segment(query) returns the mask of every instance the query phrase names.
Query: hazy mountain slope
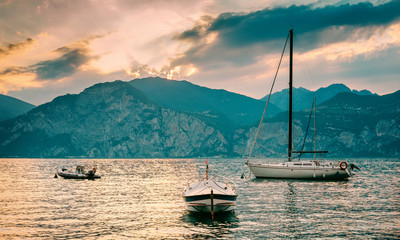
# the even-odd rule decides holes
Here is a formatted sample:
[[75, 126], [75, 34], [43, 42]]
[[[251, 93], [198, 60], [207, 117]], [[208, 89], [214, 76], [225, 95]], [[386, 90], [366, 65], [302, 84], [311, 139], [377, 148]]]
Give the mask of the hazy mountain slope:
[[[251, 124], [260, 119], [265, 106], [265, 102], [224, 90], [220, 90], [212, 89], [195, 85], [186, 81], [177, 81], [160, 78], [146, 78], [144, 79], [137, 79], [129, 82], [135, 87], [142, 91], [148, 98], [162, 106], [174, 109], [202, 115], [209, 118], [213, 118], [219, 123], [218, 127], [224, 127], [228, 125], [238, 126]], [[271, 104], [269, 107], [268, 116], [273, 116], [282, 110]]]
[[222, 134], [217, 130], [198, 118], [178, 111], [161, 107], [150, 100], [141, 92], [126, 82], [117, 81], [111, 83], [97, 84], [76, 95], [67, 95], [56, 98], [52, 102], [39, 106], [30, 112], [15, 119], [4, 122], [0, 125], [0, 157], [7, 157], [15, 156], [22, 157], [58, 157], [75, 156], [109, 158], [154, 157], [175, 157], [208, 156], [216, 155], [228, 152], [228, 143]]
[[29, 111], [35, 107], [36, 106], [26, 102], [25, 102], [16, 98], [0, 94], [0, 121], [1, 121], [13, 118], [25, 113]]
[[[343, 84], [333, 84], [327, 87], [321, 88], [315, 91], [311, 91], [303, 88], [293, 88], [293, 107], [294, 111], [298, 111], [310, 108], [315, 97], [318, 104], [330, 99], [336, 95], [340, 93], [354, 93], [358, 95], [373, 95], [370, 91], [366, 90], [359, 91], [355, 90], [352, 90]], [[288, 110], [289, 101], [288, 96], [288, 89], [281, 90], [283, 91], [276, 92], [271, 95], [270, 101], [284, 111]], [[262, 100], [266, 101], [268, 95], [261, 99]]]
[[[400, 156], [400, 90], [394, 93], [382, 96], [372, 95], [362, 96], [351, 93], [340, 93], [317, 107], [317, 148], [320, 150], [328, 150], [330, 154], [326, 155], [330, 157], [373, 156], [385, 156], [396, 157]], [[266, 120], [261, 130], [254, 153], [257, 156], [287, 156], [287, 112], [278, 115], [274, 118]], [[255, 126], [249, 129], [240, 129], [236, 130], [234, 138], [234, 152], [240, 155], [248, 153], [253, 142], [256, 130]], [[295, 149], [300, 150], [302, 145], [309, 118], [310, 111], [294, 112], [294, 143]], [[311, 124], [309, 133], [304, 150], [313, 150], [313, 124]]]
[[[243, 127], [236, 128], [219, 120], [226, 118], [225, 114], [206, 107], [212, 108], [211, 99], [220, 104], [233, 105], [246, 106], [248, 99], [239, 97], [235, 94], [188, 85], [184, 82], [166, 82], [162, 84], [173, 84], [164, 90], [169, 94], [163, 94], [160, 87], [153, 91], [143, 92], [134, 87], [132, 83], [119, 81], [97, 84], [78, 94], [58, 97], [51, 102], [41, 105], [18, 117], [0, 122], [0, 157], [68, 157], [75, 156], [101, 158], [131, 158], [237, 156], [247, 155], [253, 141], [257, 128], [257, 122], [250, 118], [242, 118]], [[317, 106], [317, 149], [329, 151], [328, 157], [352, 157], [371, 156], [400, 157], [400, 92], [382, 96], [372, 95], [363, 96], [351, 93], [341, 93]], [[272, 118], [265, 118], [253, 156], [270, 156], [279, 157], [287, 155], [287, 112], [282, 112]], [[309, 110], [294, 112], [294, 148], [300, 151], [308, 122]], [[181, 105], [177, 99], [169, 101], [168, 107], [156, 103], [158, 91], [164, 97], [176, 92], [183, 101], [190, 95], [198, 92], [198, 96]], [[313, 138], [307, 138], [304, 150], [313, 150]], [[203, 112], [181, 110], [189, 107], [190, 102], [194, 109], [203, 109]], [[311, 124], [309, 136], [313, 136]], [[175, 108], [175, 102], [180, 106]], [[148, 95], [154, 96], [151, 100]], [[240, 103], [241, 99], [246, 103]]]

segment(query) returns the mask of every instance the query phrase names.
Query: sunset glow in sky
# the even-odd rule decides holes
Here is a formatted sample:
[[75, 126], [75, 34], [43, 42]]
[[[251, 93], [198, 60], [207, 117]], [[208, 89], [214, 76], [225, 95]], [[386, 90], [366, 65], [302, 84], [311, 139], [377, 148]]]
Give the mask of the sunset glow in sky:
[[[62, 0], [0, 0], [0, 93], [12, 96], [37, 105], [51, 100], [58, 95], [81, 92], [85, 88], [97, 83], [118, 80], [129, 80], [151, 76], [157, 76], [178, 80], [186, 80], [198, 85], [226, 90], [257, 98], [267, 95], [289, 28], [293, 25], [295, 36], [295, 86], [314, 90], [335, 83], [343, 83], [353, 89], [366, 89], [379, 94], [391, 93], [400, 89], [400, 1], [378, 0], [374, 1], [308, 0], [294, 2], [287, 0], [125, 0], [86, 0], [82, 1]], [[275, 90], [280, 90], [287, 87], [287, 58], [282, 67]]]

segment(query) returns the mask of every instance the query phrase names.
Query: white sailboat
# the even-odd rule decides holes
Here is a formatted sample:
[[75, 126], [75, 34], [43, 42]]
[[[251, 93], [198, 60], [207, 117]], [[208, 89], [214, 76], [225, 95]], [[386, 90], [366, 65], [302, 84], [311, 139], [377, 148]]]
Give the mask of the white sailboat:
[[229, 212], [234, 210], [235, 206], [235, 202], [237, 197], [236, 191], [227, 183], [218, 182], [214, 180], [210, 180], [208, 177], [208, 163], [206, 160], [206, 176], [204, 180], [191, 184], [185, 189], [182, 195], [185, 201], [188, 212], [207, 213], [211, 213], [213, 219], [215, 213]]
[[[268, 163], [262, 164], [250, 162], [251, 150], [246, 164], [256, 178], [266, 178], [289, 179], [298, 179], [321, 180], [343, 180], [352, 176], [351, 168], [355, 167], [354, 163], [349, 165], [346, 161], [332, 162], [327, 162], [323, 163], [317, 160], [299, 161], [293, 161], [292, 153], [302, 154], [309, 153], [320, 154], [328, 152], [326, 151], [292, 151], [292, 87], [293, 83], [292, 79], [293, 65], [293, 29], [289, 30], [290, 48], [289, 73], [289, 122], [288, 145], [288, 160], [289, 161], [277, 164]], [[258, 131], [259, 131], [263, 120], [262, 118]], [[257, 139], [258, 132], [257, 131], [256, 137]], [[269, 98], [267, 102], [268, 105]], [[263, 116], [265, 115], [265, 110]]]

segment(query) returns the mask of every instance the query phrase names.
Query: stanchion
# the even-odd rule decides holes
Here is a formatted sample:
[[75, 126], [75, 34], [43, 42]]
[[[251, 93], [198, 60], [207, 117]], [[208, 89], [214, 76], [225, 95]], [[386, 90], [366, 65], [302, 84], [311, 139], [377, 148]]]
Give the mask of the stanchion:
[[213, 191], [211, 188], [210, 200], [211, 198], [211, 212], [212, 220], [214, 220], [214, 200]]

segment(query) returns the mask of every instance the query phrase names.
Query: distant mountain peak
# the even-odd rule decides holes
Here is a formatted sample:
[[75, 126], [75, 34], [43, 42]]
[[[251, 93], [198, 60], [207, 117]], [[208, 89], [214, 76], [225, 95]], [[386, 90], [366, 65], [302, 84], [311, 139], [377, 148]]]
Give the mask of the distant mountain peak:
[[137, 81], [154, 82], [160, 82], [169, 83], [167, 82], [174, 83], [187, 83], [193, 85], [195, 85], [185, 80], [181, 80], [169, 79], [156, 76], [157, 77], [153, 77], [137, 78], [130, 81], [131, 82]]
[[376, 93], [372, 93], [371, 91], [365, 89], [363, 90], [359, 90], [361, 91], [355, 90], [353, 88], [352, 92], [358, 95], [377, 95]]
[[105, 94], [108, 93], [120, 90], [127, 91], [132, 95], [136, 97], [141, 99], [142, 101], [149, 102], [149, 99], [138, 89], [133, 86], [128, 82], [120, 80], [116, 80], [112, 82], [99, 83], [85, 89], [82, 93], [93, 92], [99, 92], [99, 90], [103, 90]]
[[328, 88], [339, 88], [346, 89], [350, 90], [351, 89], [344, 84], [342, 83], [334, 83], [326, 87], [322, 87], [319, 89], [323, 88], [321, 89]]
[[9, 96], [0, 94], [0, 121], [1, 121], [13, 118], [25, 113], [36, 107], [35, 105], [26, 102], [16, 98]]
[[[226, 126], [230, 124], [241, 125], [254, 121], [259, 121], [260, 115], [264, 109], [265, 103], [261, 101], [239, 94], [219, 89], [213, 89], [193, 84], [187, 81], [169, 80], [157, 77], [151, 77], [149, 78], [137, 79], [130, 81], [132, 85], [144, 93], [151, 100], [164, 107], [175, 109], [186, 112], [208, 116], [205, 112], [210, 111], [219, 113], [218, 116], [221, 116], [218, 123]], [[269, 107], [270, 110], [269, 115], [274, 115], [281, 110], [272, 104]], [[225, 119], [221, 118], [225, 115]]]
[[[294, 106], [294, 110], [297, 111], [305, 109], [310, 108], [314, 98], [316, 98], [318, 104], [330, 99], [336, 95], [343, 92], [352, 93], [359, 95], [373, 95], [370, 91], [366, 90], [359, 91], [351, 89], [345, 85], [341, 83], [335, 83], [325, 87], [321, 87], [315, 91], [311, 91], [302, 87], [296, 88], [293, 89]], [[276, 92], [271, 95], [270, 101], [281, 109], [284, 110], [288, 110], [288, 98], [287, 94], [289, 89], [283, 89], [283, 90]], [[262, 100], [266, 101], [268, 95], [261, 99]]]

